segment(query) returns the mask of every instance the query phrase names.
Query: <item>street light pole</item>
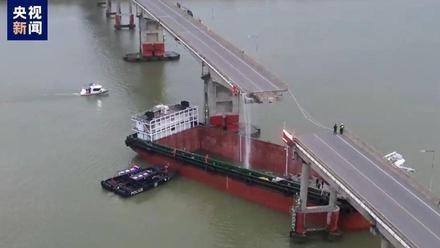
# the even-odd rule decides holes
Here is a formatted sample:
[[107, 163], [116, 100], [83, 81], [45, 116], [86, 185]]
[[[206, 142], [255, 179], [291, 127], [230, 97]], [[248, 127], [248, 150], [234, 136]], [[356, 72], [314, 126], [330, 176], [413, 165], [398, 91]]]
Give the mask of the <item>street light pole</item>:
[[425, 153], [432, 153], [432, 166], [430, 176], [429, 187], [429, 191], [432, 192], [432, 183], [433, 173], [435, 161], [435, 150], [429, 150], [423, 149], [421, 150], [420, 151], [420, 152]]

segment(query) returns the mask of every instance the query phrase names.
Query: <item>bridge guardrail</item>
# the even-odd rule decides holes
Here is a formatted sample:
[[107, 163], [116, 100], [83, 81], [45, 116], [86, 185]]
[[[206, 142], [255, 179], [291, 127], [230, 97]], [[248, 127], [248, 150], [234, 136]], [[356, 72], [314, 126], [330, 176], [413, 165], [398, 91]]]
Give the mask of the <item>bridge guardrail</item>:
[[[373, 212], [374, 214], [375, 215], [381, 218], [380, 221], [384, 222], [387, 226], [383, 226], [388, 232], [389, 230], [387, 229], [393, 227], [392, 223], [380, 212], [375, 209], [369, 202], [362, 200], [362, 198], [351, 186], [344, 183], [344, 187], [351, 191], [346, 193], [352, 194], [358, 199], [353, 199], [358, 205], [360, 201], [360, 203], [369, 208], [366, 210], [372, 219], [376, 219], [371, 214], [369, 211]], [[320, 159], [316, 156], [313, 156], [313, 160], [314, 158], [321, 166], [325, 167], [326, 170], [331, 172], [333, 177], [337, 179], [340, 182], [344, 182], [339, 176]], [[396, 239], [400, 242], [401, 241], [407, 244], [411, 244], [411, 241], [406, 238], [406, 236], [401, 233], [400, 230], [394, 230], [395, 228], [391, 231], [400, 236]], [[303, 149], [308, 153], [312, 155], [314, 155], [314, 153], [305, 145], [298, 140], [296, 140], [297, 146], [301, 147]], [[393, 235], [392, 233], [389, 234]]]
[[369, 153], [377, 160], [382, 163], [379, 163], [382, 168], [403, 180], [408, 182], [416, 190], [423, 195], [424, 199], [425, 198], [434, 208], [439, 200], [435, 195], [434, 195], [424, 186], [418, 182], [412, 177], [393, 165], [392, 163], [384, 158], [382, 154], [379, 150], [363, 141], [351, 131], [347, 131], [343, 133], [345, 137], [346, 137], [356, 145], [363, 150]]
[[[254, 59], [238, 48], [230, 42], [223, 38], [219, 35], [207, 27], [200, 19], [196, 19], [187, 14], [183, 14], [184, 18], [188, 19], [191, 22], [198, 27], [203, 29], [207, 33], [213, 37], [223, 46], [234, 52], [238, 56], [244, 61], [249, 64], [253, 66], [257, 71], [269, 80], [275, 85], [281, 89], [277, 91], [287, 91], [287, 85], [280, 80], [275, 74], [271, 72], [266, 69]], [[173, 5], [170, 4], [165, 1], [163, 2], [178, 11], [182, 11], [182, 10]], [[259, 93], [257, 92], [249, 92], [252, 93]]]
[[[219, 71], [211, 65], [212, 63], [202, 55], [193, 47], [189, 44], [178, 34], [172, 29], [165, 24], [161, 19], [161, 18], [157, 16], [152, 13], [145, 7], [140, 3], [136, 0], [132, 0], [132, 1], [145, 11], [154, 19], [158, 21], [165, 29], [167, 31], [172, 34], [175, 38], [182, 42], [184, 46], [192, 52], [193, 52], [195, 56], [199, 57], [202, 61], [206, 63], [228, 84], [232, 86], [229, 78], [224, 75]], [[174, 6], [168, 5], [172, 8], [176, 8]], [[166, 1], [165, 4], [167, 4]]]

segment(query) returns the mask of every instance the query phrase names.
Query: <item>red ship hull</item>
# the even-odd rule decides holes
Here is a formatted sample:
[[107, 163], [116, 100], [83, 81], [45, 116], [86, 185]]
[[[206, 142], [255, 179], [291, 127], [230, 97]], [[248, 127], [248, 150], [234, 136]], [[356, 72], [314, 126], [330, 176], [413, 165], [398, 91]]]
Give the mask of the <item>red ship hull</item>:
[[[133, 148], [140, 156], [150, 163], [167, 164], [181, 175], [210, 186], [214, 188], [262, 205], [275, 210], [286, 213], [290, 213], [291, 208], [294, 204], [293, 197], [276, 191], [247, 183], [230, 177], [226, 175], [215, 174], [165, 156], [149, 152], [139, 148]], [[244, 153], [244, 146], [245, 142], [244, 138], [233, 133], [227, 132], [213, 128], [198, 127], [161, 139], [157, 143], [178, 149], [205, 154], [209, 156], [216, 156], [230, 161], [239, 163]], [[276, 144], [253, 139], [251, 142], [251, 154], [250, 163], [253, 169], [269, 171], [279, 175], [295, 175], [300, 172], [301, 166], [299, 162], [292, 159], [291, 152], [284, 147]], [[353, 211], [348, 213], [341, 213], [341, 217], [339, 221], [339, 227], [343, 230], [359, 230], [368, 229], [372, 224], [364, 218], [357, 212]], [[307, 215], [307, 221], [314, 224], [325, 224], [327, 216], [324, 212], [312, 215]], [[289, 156], [286, 162], [286, 154]]]

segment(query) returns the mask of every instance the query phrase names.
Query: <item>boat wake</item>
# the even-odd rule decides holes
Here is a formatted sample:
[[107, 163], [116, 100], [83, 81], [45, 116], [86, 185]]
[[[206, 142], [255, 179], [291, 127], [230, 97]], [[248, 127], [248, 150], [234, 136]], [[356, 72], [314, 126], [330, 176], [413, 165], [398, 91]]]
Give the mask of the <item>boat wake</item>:
[[55, 96], [80, 96], [80, 93], [54, 93], [56, 94], [52, 94]]
[[54, 100], [62, 98], [77, 96], [80, 96], [80, 93], [69, 93], [65, 92], [67, 93], [50, 93], [36, 94], [22, 95], [8, 96], [10, 97], [0, 99], [0, 103], [7, 103], [26, 102], [42, 101], [47, 100]]

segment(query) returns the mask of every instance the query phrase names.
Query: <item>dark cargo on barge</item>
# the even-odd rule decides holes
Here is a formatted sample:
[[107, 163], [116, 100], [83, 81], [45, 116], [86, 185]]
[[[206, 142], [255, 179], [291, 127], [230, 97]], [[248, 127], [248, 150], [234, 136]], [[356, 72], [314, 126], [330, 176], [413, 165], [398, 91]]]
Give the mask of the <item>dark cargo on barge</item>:
[[136, 195], [145, 191], [149, 189], [154, 188], [171, 180], [177, 174], [174, 172], [169, 172], [167, 167], [162, 165], [156, 165], [148, 168], [140, 168], [130, 169], [129, 168], [130, 172], [102, 181], [101, 182], [101, 186], [105, 189], [123, 197], [130, 197]]

